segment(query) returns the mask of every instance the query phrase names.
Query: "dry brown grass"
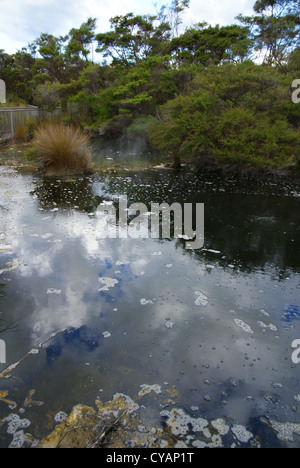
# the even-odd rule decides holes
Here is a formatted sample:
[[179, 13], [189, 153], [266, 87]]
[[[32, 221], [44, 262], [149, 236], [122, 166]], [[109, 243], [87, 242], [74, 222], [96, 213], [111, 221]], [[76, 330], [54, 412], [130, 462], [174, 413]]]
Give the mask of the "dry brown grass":
[[38, 128], [35, 133], [33, 143], [39, 154], [40, 160], [44, 170], [49, 174], [78, 174], [90, 172], [91, 168], [91, 150], [89, 144], [89, 136], [80, 129], [65, 125], [61, 123], [46, 123]]
[[22, 143], [28, 141], [28, 135], [26, 125], [20, 122], [16, 128], [15, 133], [13, 140], [17, 143]]

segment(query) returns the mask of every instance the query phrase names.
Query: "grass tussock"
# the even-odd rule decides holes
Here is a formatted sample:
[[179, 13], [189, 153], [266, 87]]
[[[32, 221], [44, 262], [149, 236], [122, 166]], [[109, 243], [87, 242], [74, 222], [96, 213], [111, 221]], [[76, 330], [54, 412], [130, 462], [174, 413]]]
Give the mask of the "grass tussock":
[[76, 128], [59, 123], [46, 123], [38, 128], [35, 133], [33, 142], [34, 146], [37, 151], [42, 166], [47, 174], [77, 174], [86, 173], [91, 171], [91, 151], [89, 143], [89, 136], [79, 128]]
[[13, 137], [14, 142], [18, 143], [22, 143], [28, 141], [28, 135], [26, 125], [22, 123], [20, 123], [16, 128], [14, 138]]

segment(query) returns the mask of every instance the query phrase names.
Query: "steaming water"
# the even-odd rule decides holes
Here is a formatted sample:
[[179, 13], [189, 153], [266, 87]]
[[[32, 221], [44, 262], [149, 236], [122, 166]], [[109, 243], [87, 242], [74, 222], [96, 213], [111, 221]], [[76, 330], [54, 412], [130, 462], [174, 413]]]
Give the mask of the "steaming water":
[[[186, 169], [180, 173], [154, 168], [153, 157], [148, 151], [132, 150], [130, 166], [130, 151], [112, 147], [100, 150], [98, 143], [97, 163], [120, 165], [114, 171], [86, 177], [54, 178], [44, 179], [36, 175], [22, 175], [9, 166], [0, 166], [0, 329], [5, 329], [0, 336], [6, 343], [7, 364], [0, 364], [0, 372], [15, 363], [12, 373], [0, 379], [0, 421], [7, 418], [0, 428], [0, 446], [5, 447], [13, 443], [22, 447], [26, 431], [39, 440], [55, 428], [57, 414], [68, 413], [78, 403], [93, 405], [96, 399], [109, 400], [117, 393], [129, 395], [133, 400], [145, 397], [143, 422], [162, 427], [178, 407], [176, 427], [172, 433], [183, 443], [192, 447], [202, 446], [209, 435], [203, 420], [212, 421], [223, 437], [222, 446], [256, 444], [263, 446], [299, 446], [300, 401], [299, 366], [292, 362], [292, 341], [300, 338], [299, 183], [249, 182], [194, 174]], [[141, 202], [150, 208], [152, 202], [205, 203], [205, 246], [200, 251], [187, 251], [183, 239], [101, 239], [97, 233], [95, 211], [101, 202], [117, 202], [119, 195], [127, 195], [129, 202]], [[230, 442], [226, 435], [222, 421], [232, 428]], [[286, 438], [282, 427], [290, 429]], [[288, 425], [277, 427], [274, 421]]]

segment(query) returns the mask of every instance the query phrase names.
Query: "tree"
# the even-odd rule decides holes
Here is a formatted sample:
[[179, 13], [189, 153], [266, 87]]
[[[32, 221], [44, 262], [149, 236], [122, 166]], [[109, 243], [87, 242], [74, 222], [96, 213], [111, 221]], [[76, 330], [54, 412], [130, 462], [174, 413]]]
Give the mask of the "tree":
[[35, 64], [35, 58], [31, 54], [28, 48], [24, 48], [13, 55], [13, 64], [11, 70], [14, 77], [13, 82], [14, 84], [13, 89], [13, 93], [16, 97], [24, 99], [30, 103], [32, 103], [32, 91], [34, 87], [33, 78], [33, 71]]
[[47, 82], [44, 84], [38, 85], [34, 93], [34, 101], [37, 106], [47, 110], [48, 111], [54, 110], [56, 108], [60, 105], [61, 96], [60, 95], [60, 85], [57, 81], [53, 83]]
[[249, 36], [249, 32], [248, 28], [242, 27], [236, 25], [221, 27], [218, 25], [214, 27], [206, 25], [208, 23], [200, 23], [194, 28], [186, 30], [184, 34], [172, 40], [171, 45], [171, 50], [175, 55], [176, 59], [180, 62], [186, 61], [199, 64], [206, 66], [210, 64], [219, 64], [226, 61], [240, 61], [248, 56], [252, 42]]
[[8, 54], [2, 49], [0, 49], [0, 79], [2, 79], [5, 81], [7, 88], [8, 91], [13, 89], [14, 87], [14, 61], [13, 56]]
[[43, 32], [34, 42], [39, 57], [35, 61], [34, 69], [35, 75], [38, 75], [43, 82], [49, 81], [63, 81], [65, 72], [65, 65], [63, 52], [63, 48], [66, 38], [62, 37], [57, 37]]
[[260, 54], [264, 54], [264, 62], [274, 63], [278, 65], [282, 65], [286, 61], [288, 54], [292, 52], [299, 43], [300, 37], [300, 0], [257, 0], [254, 6], [255, 16], [247, 16], [239, 15], [237, 19], [251, 28], [252, 33], [255, 43], [256, 49]]
[[[161, 7], [157, 14], [159, 20], [168, 24], [171, 32], [171, 38], [178, 37], [179, 33], [179, 28], [182, 23], [182, 19], [181, 16], [185, 9], [189, 8], [190, 4], [190, 0], [172, 0], [170, 4], [161, 6]], [[154, 5], [157, 9], [158, 4], [156, 3]]]
[[148, 15], [136, 16], [132, 13], [129, 13], [124, 16], [116, 16], [110, 20], [112, 31], [105, 33], [98, 34], [96, 37], [98, 44], [97, 52], [102, 53], [106, 57], [111, 58], [115, 64], [121, 64], [127, 67], [146, 59], [151, 55], [155, 54], [160, 49], [163, 42], [169, 40], [169, 24], [162, 22], [156, 26], [157, 17]]
[[[70, 30], [68, 37], [69, 41], [65, 49], [66, 56], [75, 64], [80, 64], [80, 60], [88, 61], [91, 53], [91, 48], [95, 39], [96, 19], [94, 18], [88, 18], [88, 20], [84, 23], [78, 29], [74, 28]], [[93, 56], [92, 59], [93, 62]]]
[[177, 96], [160, 107], [160, 118], [150, 126], [148, 137], [152, 145], [162, 151], [171, 153], [173, 159], [183, 157], [191, 161], [212, 158], [252, 165], [280, 167], [295, 163], [299, 157], [300, 143], [300, 133], [289, 122], [289, 109], [291, 104], [290, 91], [287, 85], [288, 77], [270, 66], [259, 66], [249, 62], [237, 64], [227, 64], [220, 66], [212, 66], [203, 72], [197, 74], [186, 93]]

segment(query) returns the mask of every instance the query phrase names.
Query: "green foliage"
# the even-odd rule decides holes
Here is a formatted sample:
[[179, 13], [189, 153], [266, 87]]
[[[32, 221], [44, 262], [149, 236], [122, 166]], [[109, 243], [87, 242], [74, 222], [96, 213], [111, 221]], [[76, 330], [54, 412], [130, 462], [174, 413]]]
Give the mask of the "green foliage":
[[38, 85], [35, 92], [34, 97], [34, 101], [37, 106], [48, 111], [50, 111], [58, 107], [59, 107], [61, 98], [60, 95], [60, 91], [61, 85], [57, 82], [52, 83], [47, 81], [46, 83]]
[[128, 128], [128, 132], [133, 135], [144, 136], [148, 137], [149, 130], [155, 123], [156, 121], [154, 117], [150, 116], [140, 116], [132, 122], [132, 123]]
[[146, 59], [150, 56], [163, 52], [164, 46], [168, 41], [170, 37], [169, 32], [170, 28], [169, 24], [163, 21], [156, 25], [158, 17], [149, 15], [135, 16], [132, 12], [124, 16], [117, 16], [111, 19], [111, 26], [112, 30], [110, 32], [98, 34], [96, 38], [98, 42], [98, 46], [97, 51], [103, 54], [103, 56], [112, 59], [114, 64], [120, 64], [127, 67]]
[[274, 63], [281, 66], [285, 64], [288, 54], [292, 52], [299, 44], [300, 34], [300, 21], [299, 17], [300, 5], [300, 0], [257, 0], [254, 6], [255, 16], [249, 16], [239, 15], [238, 18], [244, 24], [251, 28], [253, 40], [254, 39], [257, 51], [264, 55], [264, 61], [268, 63]]
[[151, 144], [162, 151], [175, 152], [180, 156], [192, 160], [203, 157], [212, 156], [228, 161], [240, 162], [251, 165], [276, 166], [282, 166], [296, 162], [300, 148], [300, 133], [290, 126], [283, 110], [288, 98], [285, 84], [281, 82], [283, 76], [277, 73], [270, 67], [259, 67], [252, 64], [242, 64], [237, 66], [227, 65], [220, 67], [211, 67], [208, 73], [197, 75], [186, 94], [179, 96], [165, 104], [160, 110], [161, 119], [156, 121], [149, 130], [149, 137]]
[[[189, 5], [189, 0], [171, 0], [154, 15], [137, 15], [130, 13], [112, 18], [110, 31], [96, 34], [96, 19], [90, 17], [78, 28], [72, 28], [65, 37], [43, 33], [33, 42], [11, 56], [0, 49], [0, 77], [6, 81], [8, 101], [12, 103], [26, 102], [50, 110], [62, 107], [62, 121], [84, 128], [95, 129], [99, 133], [111, 137], [127, 132], [143, 135], [157, 148], [170, 154], [177, 165], [181, 157], [194, 162], [208, 155], [224, 160], [271, 166], [299, 163], [300, 106], [292, 103], [292, 81], [300, 78], [299, 25], [299, 0], [257, 0], [254, 5], [254, 16], [238, 16], [243, 25], [213, 26], [200, 22], [181, 32], [182, 14]], [[33, 135], [34, 122], [19, 130], [19, 138], [25, 133]], [[257, 65], [249, 59], [258, 52], [264, 59], [262, 65]], [[103, 59], [102, 63], [95, 63], [96, 46]]]
[[222, 27], [218, 25], [214, 27], [209, 26], [205, 23], [199, 23], [196, 27], [186, 30], [186, 32], [172, 41], [171, 46], [172, 53], [175, 53], [176, 59], [182, 62], [198, 63], [206, 66], [210, 64], [218, 64], [227, 61], [239, 61], [245, 58], [249, 53], [252, 42], [249, 38], [249, 29], [235, 25]]
[[80, 61], [81, 57], [86, 61], [88, 61], [88, 57], [91, 52], [91, 47], [95, 38], [96, 20], [95, 18], [89, 18], [86, 22], [81, 25], [79, 29], [72, 28], [69, 34], [69, 41], [66, 47], [65, 51], [66, 55], [71, 61], [75, 65], [80, 66]]
[[26, 127], [26, 133], [29, 140], [31, 140], [34, 136], [35, 131], [37, 130], [38, 124], [38, 120], [32, 116], [29, 116], [27, 120], [25, 125]]

